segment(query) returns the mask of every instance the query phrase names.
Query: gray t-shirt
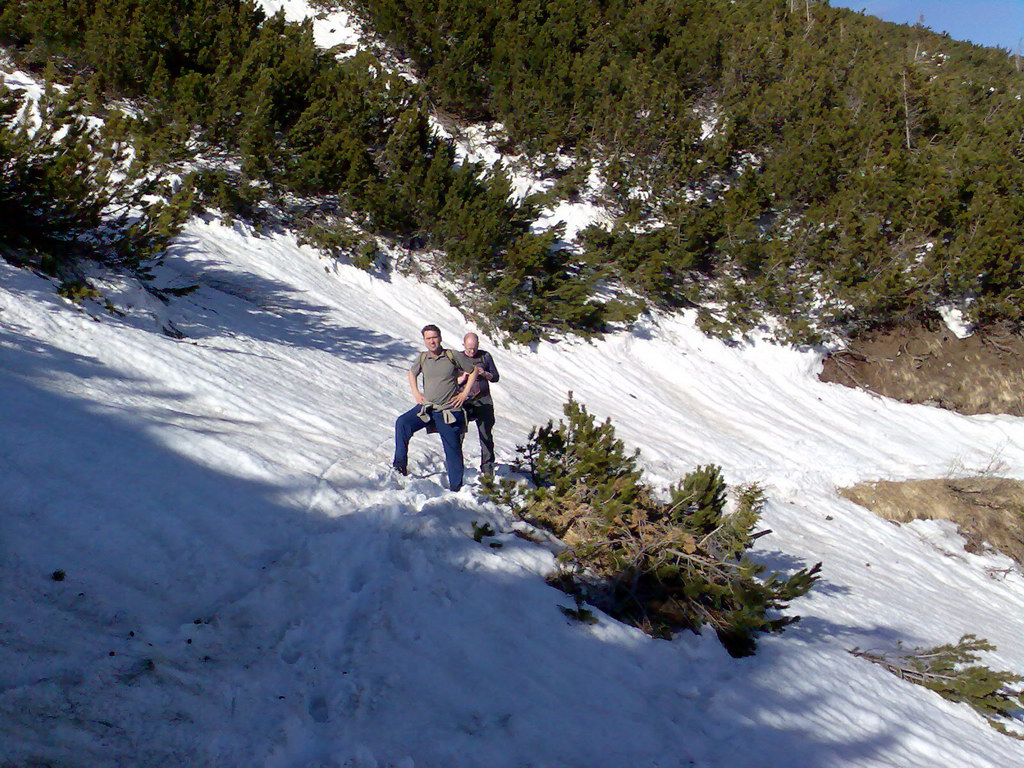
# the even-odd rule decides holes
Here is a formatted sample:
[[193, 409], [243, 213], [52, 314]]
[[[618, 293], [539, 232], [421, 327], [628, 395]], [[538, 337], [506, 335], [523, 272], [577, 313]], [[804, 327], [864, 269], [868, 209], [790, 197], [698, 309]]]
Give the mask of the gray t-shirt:
[[443, 348], [437, 357], [432, 357], [429, 352], [418, 357], [409, 370], [414, 376], [423, 375], [423, 392], [425, 401], [436, 406], [446, 406], [460, 389], [457, 380], [461, 372], [471, 373], [474, 369], [474, 364], [463, 352], [451, 351], [456, 364], [451, 363]]

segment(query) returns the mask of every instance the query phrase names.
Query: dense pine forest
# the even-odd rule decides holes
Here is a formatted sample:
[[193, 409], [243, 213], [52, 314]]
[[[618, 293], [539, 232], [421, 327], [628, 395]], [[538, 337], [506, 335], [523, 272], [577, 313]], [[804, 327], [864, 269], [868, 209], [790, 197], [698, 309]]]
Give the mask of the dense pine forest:
[[[46, 130], [32, 134], [15, 119], [20, 100], [6, 94], [1, 216], [34, 224], [0, 241], [7, 258], [60, 273], [84, 254], [142, 268], [191, 207], [205, 205], [257, 221], [299, 227], [311, 241], [367, 267], [379, 262], [372, 233], [429, 257], [448, 281], [467, 281], [462, 301], [517, 341], [550, 331], [597, 332], [648, 307], [699, 307], [706, 328], [735, 334], [770, 319], [782, 339], [813, 342], [824, 332], [850, 336], [897, 322], [927, 321], [941, 305], [959, 307], [977, 324], [1024, 324], [1024, 128], [1020, 63], [1010, 54], [828, 6], [791, 0], [525, 0], [353, 0], [346, 4], [379, 39], [378, 53], [408, 60], [418, 80], [400, 77], [369, 51], [341, 59], [314, 46], [311, 27], [267, 16], [250, 1], [12, 0], [1, 5], [0, 40], [17, 64], [70, 88], [45, 98], [40, 115]], [[549, 193], [515, 202], [503, 173], [458, 162], [453, 148], [430, 128], [433, 115], [455, 126], [483, 120], [504, 126], [504, 149], [524, 153], [558, 181]], [[586, 229], [574, 247], [558, 248], [560, 232], [530, 229], [543, 204], [578, 195], [592, 168], [603, 181], [602, 200], [616, 216], [612, 229]], [[149, 202], [144, 219], [102, 217], [113, 205], [127, 209], [161, 189], [160, 176], [184, 169], [196, 173], [165, 205]], [[126, 144], [132, 148], [131, 173], [111, 175]], [[105, 118], [101, 136], [87, 129], [89, 115]], [[209, 162], [227, 154], [238, 163]]]

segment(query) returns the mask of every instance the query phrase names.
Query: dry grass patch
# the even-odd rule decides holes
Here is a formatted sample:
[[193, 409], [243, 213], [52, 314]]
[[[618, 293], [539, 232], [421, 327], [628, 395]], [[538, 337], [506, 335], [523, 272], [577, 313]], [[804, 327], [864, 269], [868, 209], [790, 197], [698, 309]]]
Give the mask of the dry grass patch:
[[839, 490], [840, 495], [871, 510], [885, 519], [902, 523], [915, 519], [941, 519], [956, 522], [967, 543], [968, 552], [983, 552], [994, 548], [1024, 565], [1024, 483], [1017, 480], [986, 475], [966, 478], [947, 478], [901, 481], [882, 481], [860, 484]]

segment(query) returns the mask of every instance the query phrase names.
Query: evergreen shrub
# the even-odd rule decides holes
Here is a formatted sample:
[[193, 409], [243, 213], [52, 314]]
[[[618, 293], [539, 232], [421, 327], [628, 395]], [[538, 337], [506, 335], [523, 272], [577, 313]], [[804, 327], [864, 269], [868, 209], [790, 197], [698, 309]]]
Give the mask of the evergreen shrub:
[[204, 169], [195, 175], [194, 184], [196, 196], [196, 202], [219, 211], [225, 224], [229, 224], [236, 218], [251, 221], [259, 221], [261, 217], [260, 206], [268, 197], [267, 190], [238, 174], [222, 170]]
[[628, 453], [609, 419], [600, 424], [570, 393], [562, 420], [532, 429], [525, 445], [519, 447], [519, 467], [530, 482], [508, 478], [484, 480], [483, 494], [532, 524], [547, 529], [563, 540], [567, 548], [558, 557], [563, 570], [551, 580], [557, 587], [582, 596], [611, 615], [636, 626], [655, 637], [669, 638], [676, 630], [710, 626], [733, 657], [754, 654], [758, 632], [779, 632], [799, 618], [778, 613], [793, 599], [806, 593], [817, 579], [820, 563], [787, 576], [768, 572], [749, 557], [748, 550], [761, 534], [755, 531], [765, 499], [756, 484], [738, 489], [736, 509], [726, 513], [727, 488], [717, 465], [698, 467], [669, 489], [668, 499], [661, 499], [643, 479], [638, 463], [639, 451]]
[[35, 70], [52, 61], [52, 77], [81, 76], [89, 100], [80, 104], [82, 113], [103, 112], [106, 98], [130, 98], [141, 116], [129, 125], [137, 156], [151, 163], [188, 162], [198, 152], [238, 160], [238, 171], [206, 173], [201, 184], [202, 199], [229, 219], [238, 216], [264, 224], [266, 201], [294, 203], [294, 193], [328, 203], [307, 229], [308, 241], [322, 243], [334, 255], [344, 252], [358, 265], [371, 269], [380, 256], [363, 241], [350, 248], [350, 221], [375, 236], [382, 235], [436, 255], [434, 260], [447, 281], [475, 287], [479, 305], [472, 308], [520, 341], [534, 341], [544, 330], [598, 330], [603, 322], [603, 302], [594, 298], [593, 281], [565, 256], [552, 252], [553, 234], [531, 231], [537, 209], [531, 202], [513, 202], [506, 177], [457, 160], [452, 146], [430, 128], [431, 104], [424, 88], [391, 72], [369, 51], [343, 60], [314, 46], [311, 23], [290, 24], [281, 12], [268, 17], [253, 0], [175, 0], [165, 3], [140, 3], [136, 0], [15, 0], [0, 7], [0, 36], [22, 65]]
[[675, 307], [689, 302], [740, 307], [709, 329], [728, 335], [770, 319], [785, 340], [815, 343], [822, 332], [848, 337], [953, 304], [978, 325], [1003, 321], [1024, 328], [1024, 205], [1019, 101], [1023, 92], [1019, 63], [1006, 51], [953, 40], [923, 28], [892, 24], [823, 2], [794, 5], [790, 0], [559, 0], [481, 4], [478, 0], [347, 0], [392, 47], [412, 62], [434, 102], [461, 118], [499, 121], [517, 147], [532, 154], [567, 153], [576, 159], [567, 187], [597, 166], [605, 183], [604, 202], [619, 216], [613, 231], [582, 237], [587, 264], [657, 305]]
[[9, 261], [75, 282], [78, 278], [74, 265], [83, 257], [133, 269], [163, 250], [188, 216], [192, 195], [191, 183], [185, 183], [175, 192], [144, 163], [131, 159], [125, 118], [112, 112], [102, 124], [94, 125], [88, 118], [80, 82], [63, 93], [49, 87], [35, 105], [6, 89], [0, 93], [0, 112], [17, 116], [13, 121], [0, 123], [0, 254]]
[[58, 295], [68, 299], [73, 302], [78, 303], [88, 300], [97, 300], [101, 298], [100, 293], [86, 281], [82, 280], [69, 280], [61, 284], [57, 290]]
[[[699, 305], [725, 308], [708, 329], [729, 336], [771, 320], [782, 340], [814, 343], [830, 332], [847, 337], [953, 305], [972, 323], [1024, 326], [1024, 203], [1020, 122], [1021, 73], [1005, 50], [987, 49], [816, 2], [797, 10], [789, 0], [556, 0], [482, 4], [477, 0], [342, 0], [418, 70], [418, 83], [399, 77], [367, 50], [342, 61], [315, 46], [311, 23], [292, 24], [280, 13], [268, 17], [254, 0], [103, 0], [11, 0], [0, 5], [0, 42], [9, 46], [19, 66], [84, 79], [82, 109], [100, 116], [108, 98], [131, 98], [143, 115], [130, 126], [140, 159], [188, 162], [199, 147], [236, 158], [243, 177], [279, 190], [336, 201], [337, 217], [434, 255], [448, 281], [464, 281], [482, 301], [474, 310], [517, 341], [532, 341], [547, 331], [597, 333], [630, 313], [605, 301], [610, 286], [661, 308]], [[493, 119], [506, 127], [508, 151], [575, 160], [545, 197], [511, 203], [505, 178], [458, 161], [451, 146], [431, 129], [429, 118], [440, 110], [459, 120]], [[580, 238], [581, 254], [555, 249], [556, 234], [533, 231], [538, 205], [577, 193], [592, 167], [601, 171], [603, 203], [619, 217], [611, 232], [592, 231]]]

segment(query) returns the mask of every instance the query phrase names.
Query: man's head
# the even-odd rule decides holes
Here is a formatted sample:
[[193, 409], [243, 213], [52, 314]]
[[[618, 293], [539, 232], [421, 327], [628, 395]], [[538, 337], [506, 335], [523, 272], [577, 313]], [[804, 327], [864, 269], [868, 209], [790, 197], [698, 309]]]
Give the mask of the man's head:
[[478, 336], [474, 333], [470, 332], [465, 335], [464, 340], [464, 350], [467, 356], [474, 357], [477, 353], [479, 346]]
[[431, 354], [437, 354], [441, 347], [441, 332], [437, 325], [430, 324], [423, 327], [422, 334], [425, 347]]

